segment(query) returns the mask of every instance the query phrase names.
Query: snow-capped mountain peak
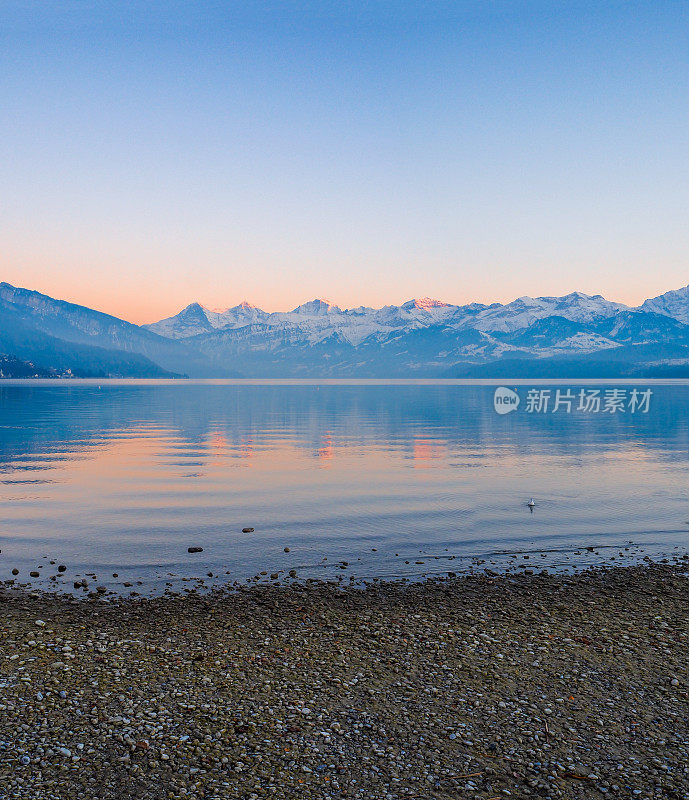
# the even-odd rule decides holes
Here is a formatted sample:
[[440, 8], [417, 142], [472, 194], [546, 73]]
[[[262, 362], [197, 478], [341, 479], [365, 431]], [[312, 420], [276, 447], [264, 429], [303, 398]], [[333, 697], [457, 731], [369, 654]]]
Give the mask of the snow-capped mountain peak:
[[623, 310], [627, 310], [627, 306], [607, 300], [600, 295], [591, 296], [580, 292], [574, 292], [561, 297], [544, 296], [538, 297], [522, 296], [508, 304], [500, 306], [492, 306], [476, 315], [471, 322], [472, 326], [484, 331], [503, 332], [514, 331], [528, 327], [537, 320], [552, 316], [557, 316], [580, 323], [589, 323], [598, 318], [612, 316]]
[[422, 298], [415, 298], [408, 301], [401, 306], [402, 308], [409, 309], [414, 308], [428, 310], [439, 308], [447, 308], [451, 307], [450, 304], [428, 297], [424, 297]]
[[147, 327], [154, 332], [167, 338], [178, 339], [186, 338], [211, 331], [213, 326], [209, 319], [210, 311], [197, 302], [192, 302], [176, 315], [162, 320]]
[[682, 288], [664, 293], [654, 298], [647, 299], [638, 309], [647, 312], [653, 312], [674, 318], [685, 324], [689, 324], [689, 285]]
[[332, 304], [327, 299], [317, 298], [299, 306], [292, 311], [291, 314], [308, 315], [337, 314], [342, 313], [340, 308], [336, 305]]

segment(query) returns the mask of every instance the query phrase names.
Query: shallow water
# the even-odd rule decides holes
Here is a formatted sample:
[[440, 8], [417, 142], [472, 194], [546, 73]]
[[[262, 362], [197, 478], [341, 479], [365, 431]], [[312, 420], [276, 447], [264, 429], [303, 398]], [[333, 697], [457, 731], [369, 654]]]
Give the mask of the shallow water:
[[[574, 409], [528, 413], [525, 400], [529, 388], [610, 388], [601, 383], [526, 384], [515, 386], [523, 401], [517, 411], [500, 417], [492, 405], [495, 386], [487, 383], [311, 382], [10, 382], [0, 384], [0, 579], [10, 579], [12, 567], [21, 570], [17, 581], [29, 581], [30, 569], [42, 573], [33, 585], [71, 590], [74, 577], [96, 572], [97, 582], [122, 591], [125, 580], [140, 592], [192, 586], [180, 579], [203, 576], [208, 584], [275, 572], [328, 579], [418, 577], [468, 569], [569, 568], [686, 553], [689, 534], [689, 385], [639, 382], [653, 391], [648, 412], [584, 413]], [[50, 581], [58, 563], [69, 567], [59, 581]], [[188, 546], [203, 546], [203, 553], [188, 554]], [[525, 503], [533, 496], [537, 505], [532, 514]], [[636, 384], [613, 384], [629, 393]]]

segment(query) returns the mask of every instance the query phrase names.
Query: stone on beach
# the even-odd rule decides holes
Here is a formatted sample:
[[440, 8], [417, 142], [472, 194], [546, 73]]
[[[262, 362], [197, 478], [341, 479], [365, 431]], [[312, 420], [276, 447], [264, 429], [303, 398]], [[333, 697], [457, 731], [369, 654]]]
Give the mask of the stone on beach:
[[55, 597], [37, 592], [6, 591], [0, 597], [0, 792], [13, 800], [152, 798], [246, 800], [263, 798], [373, 800], [527, 798], [590, 800], [602, 797], [689, 798], [689, 772], [686, 767], [689, 642], [689, 583], [685, 567], [651, 565], [564, 575], [473, 576], [405, 585], [379, 582], [364, 589], [345, 589], [315, 581], [287, 586], [265, 584], [232, 592], [114, 601]]

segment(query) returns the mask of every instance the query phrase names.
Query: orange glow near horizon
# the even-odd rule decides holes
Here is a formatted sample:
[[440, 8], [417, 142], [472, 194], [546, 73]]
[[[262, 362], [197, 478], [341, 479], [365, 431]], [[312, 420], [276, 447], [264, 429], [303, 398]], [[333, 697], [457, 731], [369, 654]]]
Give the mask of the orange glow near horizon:
[[604, 285], [596, 286], [590, 279], [571, 285], [552, 280], [519, 285], [513, 278], [507, 286], [498, 282], [488, 290], [476, 280], [463, 285], [461, 291], [450, 285], [432, 287], [435, 282], [417, 278], [413, 281], [391, 281], [383, 285], [377, 283], [360, 290], [352, 286], [325, 286], [325, 279], [310, 284], [284, 278], [284, 286], [273, 282], [258, 286], [255, 281], [213, 280], [201, 274], [197, 276], [196, 286], [191, 279], [176, 283], [167, 281], [163, 273], [136, 273], [111, 269], [96, 279], [84, 280], [75, 272], [12, 268], [4, 266], [0, 278], [16, 286], [37, 291], [48, 296], [94, 309], [140, 325], [157, 321], [176, 314], [193, 301], [210, 308], [229, 308], [245, 300], [268, 312], [289, 311], [301, 304], [317, 297], [326, 299], [343, 309], [357, 307], [361, 305], [377, 308], [387, 305], [399, 305], [415, 297], [429, 296], [451, 304], [461, 305], [473, 302], [492, 303], [508, 303], [520, 296], [560, 296], [575, 291], [602, 295], [607, 299], [635, 307], [646, 299], [687, 284], [677, 280], [665, 279], [656, 271], [650, 271], [645, 280], [622, 286], [618, 292], [613, 287]]

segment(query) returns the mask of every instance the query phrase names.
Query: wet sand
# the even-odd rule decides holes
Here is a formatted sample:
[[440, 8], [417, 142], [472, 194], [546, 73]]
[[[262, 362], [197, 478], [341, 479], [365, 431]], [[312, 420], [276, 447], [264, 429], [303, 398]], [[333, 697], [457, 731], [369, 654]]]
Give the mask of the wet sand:
[[9, 590], [0, 599], [0, 798], [25, 798], [383, 798], [689, 798], [689, 582], [684, 565], [659, 565], [587, 571], [576, 575], [471, 576], [404, 585], [381, 583], [358, 590], [318, 584], [254, 587], [230, 593], [118, 600], [57, 598]]

